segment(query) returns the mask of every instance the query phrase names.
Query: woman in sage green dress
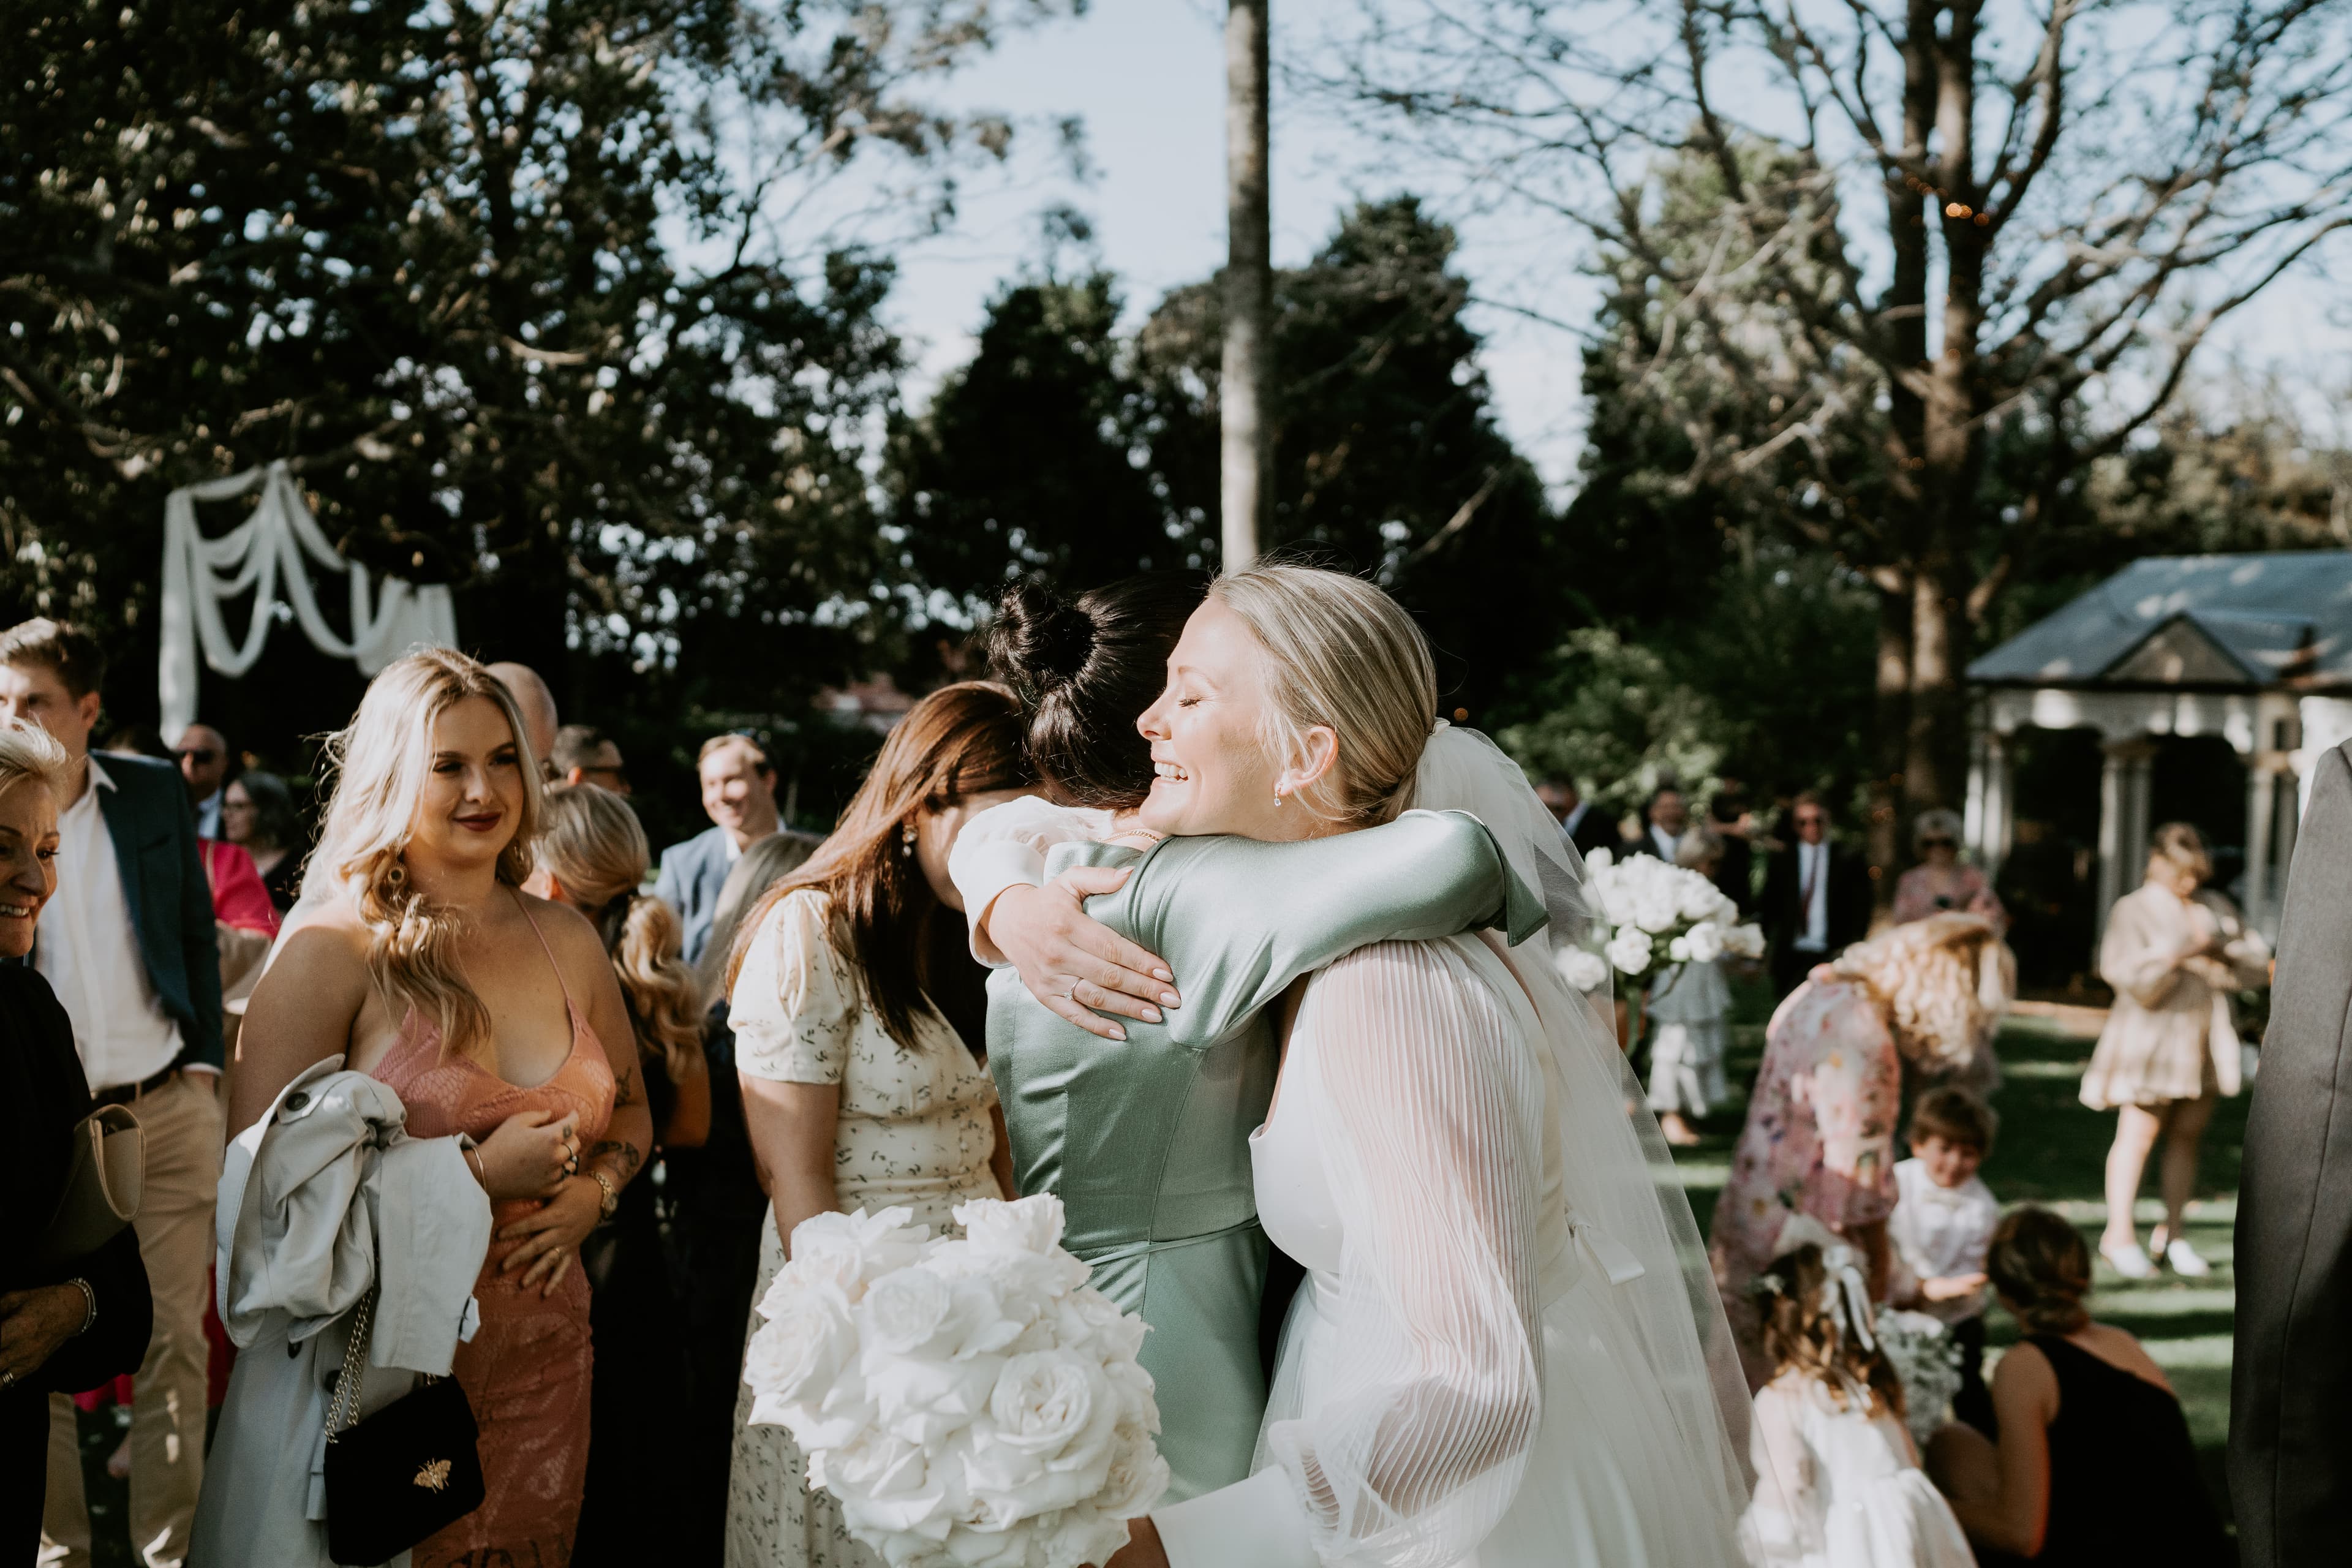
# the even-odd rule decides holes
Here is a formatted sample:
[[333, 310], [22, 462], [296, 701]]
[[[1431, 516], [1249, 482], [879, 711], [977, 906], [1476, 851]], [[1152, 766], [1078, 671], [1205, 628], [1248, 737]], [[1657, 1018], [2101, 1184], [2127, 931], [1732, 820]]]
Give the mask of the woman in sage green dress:
[[[1094, 1267], [1092, 1284], [1151, 1326], [1139, 1359], [1155, 1379], [1173, 1500], [1232, 1484], [1247, 1477], [1267, 1394], [1258, 1331], [1268, 1247], [1257, 1219], [1248, 1137], [1265, 1118], [1280, 1058], [1270, 1005], [1298, 978], [1369, 942], [1435, 938], [1493, 924], [1520, 941], [1543, 923], [1541, 904], [1510, 875], [1488, 832], [1465, 814], [1412, 812], [1366, 832], [1291, 843], [1122, 835], [1112, 805], [1139, 802], [1150, 785], [1150, 754], [1132, 722], [1162, 686], [1166, 655], [1202, 594], [1197, 580], [1140, 578], [1058, 606], [1032, 587], [1009, 595], [994, 647], [996, 668], [1032, 700], [1031, 757], [1058, 793], [1097, 807], [1074, 812], [1031, 797], [975, 816], [960, 837], [950, 869], [973, 919], [975, 952], [1002, 964], [1018, 924], [1033, 935], [1051, 923], [1047, 906], [1083, 913], [1125, 940], [1124, 960], [1070, 955], [1022, 967], [1095, 976], [1041, 1003], [1009, 966], [992, 975], [987, 1039], [1021, 1193], [1055, 1193], [1068, 1217], [1063, 1246]], [[1069, 1017], [1083, 1004], [1118, 1005], [1129, 1019], [1121, 1042]], [[1147, 999], [1167, 995], [1153, 954], [1167, 960], [1183, 1000], [1163, 1011]]]

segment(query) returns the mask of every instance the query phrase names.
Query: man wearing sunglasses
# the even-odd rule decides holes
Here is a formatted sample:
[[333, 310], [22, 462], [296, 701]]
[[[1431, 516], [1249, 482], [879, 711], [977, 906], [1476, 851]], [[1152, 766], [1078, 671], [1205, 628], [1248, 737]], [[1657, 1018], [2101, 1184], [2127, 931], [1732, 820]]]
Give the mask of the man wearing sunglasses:
[[1776, 994], [1785, 995], [1801, 983], [1814, 966], [1827, 963], [1868, 931], [1873, 899], [1867, 869], [1856, 855], [1832, 842], [1829, 810], [1821, 795], [1808, 791], [1797, 796], [1788, 817], [1792, 840], [1775, 852], [1768, 867], [1760, 912], [1772, 946], [1772, 973]]
[[220, 816], [225, 790], [231, 769], [228, 744], [219, 731], [200, 722], [189, 725], [173, 744], [173, 752], [194, 807], [198, 835], [203, 838], [221, 839]]

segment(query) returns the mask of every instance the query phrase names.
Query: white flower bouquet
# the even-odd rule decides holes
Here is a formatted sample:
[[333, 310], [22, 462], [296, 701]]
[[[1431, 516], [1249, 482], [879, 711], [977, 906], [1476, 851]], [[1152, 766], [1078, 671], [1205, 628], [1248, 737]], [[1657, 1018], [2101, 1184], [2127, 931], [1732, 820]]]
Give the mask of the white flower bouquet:
[[1904, 1388], [1906, 1426], [1923, 1451], [1930, 1436], [1946, 1422], [1950, 1403], [1961, 1386], [1961, 1353], [1946, 1323], [1928, 1314], [1912, 1310], [1881, 1310], [1875, 1316], [1875, 1331], [1879, 1344]]
[[814, 1215], [793, 1231], [791, 1257], [761, 1302], [743, 1374], [754, 1395], [750, 1421], [785, 1426], [807, 1458], [808, 1482], [838, 1499], [850, 1533], [898, 1568], [1070, 1568], [1104, 1562], [1128, 1539], [1127, 1521], [1146, 1511], [1166, 1489], [1170, 1470], [1151, 1440], [1160, 1428], [1152, 1382], [1135, 1359], [1147, 1327], [1086, 1284], [1091, 1269], [1059, 1247], [1065, 1215], [1059, 1199], [1043, 1194], [1011, 1203], [981, 1199], [954, 1209], [965, 1237], [933, 1237], [903, 1209]]
[[1766, 944], [1759, 926], [1738, 922], [1737, 905], [1705, 876], [1643, 854], [1619, 858], [1601, 848], [1587, 858], [1588, 885], [1598, 906], [1584, 945], [1564, 948], [1556, 957], [1562, 977], [1581, 991], [1596, 991], [1616, 973], [1628, 991], [1646, 986], [1666, 971], [1692, 962], [1706, 963], [1727, 954], [1760, 958]]

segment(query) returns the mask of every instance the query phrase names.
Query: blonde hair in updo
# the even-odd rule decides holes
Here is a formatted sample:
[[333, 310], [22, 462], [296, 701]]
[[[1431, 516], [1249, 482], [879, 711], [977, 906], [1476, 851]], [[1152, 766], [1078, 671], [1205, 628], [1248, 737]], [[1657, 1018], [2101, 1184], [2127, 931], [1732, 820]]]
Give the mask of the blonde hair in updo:
[[1831, 967], [1841, 977], [1859, 981], [1884, 1007], [1896, 1047], [1914, 1066], [1934, 1073], [1968, 1067], [1984, 1048], [2014, 989], [2014, 961], [1987, 920], [1969, 913], [1946, 912], [1895, 927], [1877, 938], [1847, 949]]
[[1263, 664], [1270, 717], [1265, 741], [1268, 752], [1283, 767], [1306, 763], [1305, 732], [1328, 726], [1337, 737], [1336, 763], [1301, 799], [1309, 811], [1355, 828], [1389, 822], [1408, 805], [1418, 765], [1434, 723], [1438, 696], [1434, 664], [1425, 637], [1402, 606], [1370, 582], [1329, 570], [1279, 564], [1256, 566], [1216, 579], [1208, 593], [1244, 622], [1268, 657]]
[[682, 959], [683, 932], [677, 917], [661, 899], [638, 891], [651, 858], [648, 841], [635, 811], [619, 795], [592, 784], [552, 785], [546, 794], [544, 828], [535, 847], [535, 863], [552, 876], [568, 900], [588, 915], [614, 963], [636, 1027], [641, 1049], [659, 1058], [665, 1074], [675, 1084], [689, 1071], [701, 1035], [701, 994], [693, 972]]
[[350, 725], [327, 739], [324, 770], [334, 780], [318, 847], [308, 861], [302, 887], [305, 903], [348, 896], [371, 933], [368, 963], [371, 978], [396, 1014], [411, 1006], [435, 1022], [448, 1055], [473, 1055], [487, 1047], [491, 1033], [488, 1009], [467, 982], [458, 955], [466, 923], [455, 912], [425, 900], [409, 879], [404, 858], [415, 813], [432, 764], [432, 725], [441, 714], [463, 700], [478, 698], [495, 703], [511, 728], [524, 796], [513, 836], [499, 854], [496, 880], [519, 889], [532, 869], [531, 850], [542, 811], [542, 787], [514, 699], [485, 666], [452, 648], [420, 648], [385, 667], [372, 681]]
[[72, 761], [63, 746], [45, 731], [28, 722], [12, 720], [0, 721], [0, 796], [25, 781], [36, 782], [49, 791], [56, 805], [62, 810], [71, 788]]

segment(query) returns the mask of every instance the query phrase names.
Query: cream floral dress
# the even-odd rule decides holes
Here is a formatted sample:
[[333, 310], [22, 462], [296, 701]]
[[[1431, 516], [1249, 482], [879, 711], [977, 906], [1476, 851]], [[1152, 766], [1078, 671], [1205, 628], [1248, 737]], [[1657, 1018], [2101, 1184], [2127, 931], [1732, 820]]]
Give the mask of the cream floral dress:
[[[953, 1230], [951, 1209], [970, 1198], [1002, 1196], [991, 1167], [995, 1087], [960, 1037], [936, 1012], [918, 1019], [916, 1050], [901, 1048], [865, 1001], [859, 977], [829, 940], [829, 902], [821, 892], [802, 889], [779, 901], [762, 921], [730, 996], [738, 1068], [746, 1078], [839, 1086], [840, 1101], [835, 1153], [838, 1198], [844, 1211], [903, 1205], [937, 1234]], [[806, 1489], [803, 1459], [782, 1426], [748, 1425], [749, 1390], [739, 1387], [727, 1526], [727, 1568], [879, 1568], [881, 1558], [851, 1540], [831, 1497]], [[763, 1233], [756, 1300], [765, 1293], [784, 1258], [772, 1211]]]

